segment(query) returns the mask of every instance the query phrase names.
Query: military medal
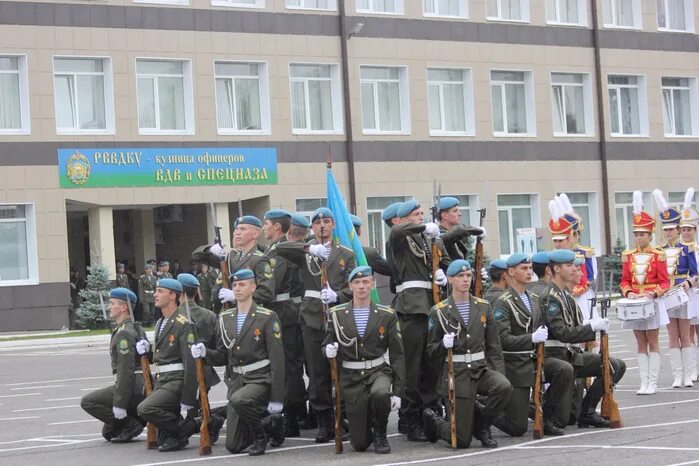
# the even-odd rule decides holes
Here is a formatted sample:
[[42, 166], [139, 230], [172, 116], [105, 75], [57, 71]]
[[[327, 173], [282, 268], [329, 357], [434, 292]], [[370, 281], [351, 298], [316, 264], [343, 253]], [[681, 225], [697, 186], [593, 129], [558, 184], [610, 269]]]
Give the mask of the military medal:
[[384, 338], [385, 330], [384, 326], [380, 326], [379, 329], [379, 338], [382, 339]]
[[484, 327], [486, 327], [486, 325], [487, 319], [485, 315], [481, 315], [481, 319], [480, 319]]
[[168, 337], [168, 344], [172, 346], [174, 344], [175, 338], [174, 334], [170, 334]]
[[260, 340], [260, 336], [261, 332], [259, 328], [255, 328], [254, 333], [255, 337], [255, 341], [259, 341]]

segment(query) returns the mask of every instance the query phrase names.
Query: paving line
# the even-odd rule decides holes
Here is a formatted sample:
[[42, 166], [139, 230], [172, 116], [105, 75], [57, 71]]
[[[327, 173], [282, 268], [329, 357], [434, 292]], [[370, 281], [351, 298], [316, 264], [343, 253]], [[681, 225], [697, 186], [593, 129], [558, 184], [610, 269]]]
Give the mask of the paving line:
[[40, 395], [43, 393], [38, 392], [36, 393], [27, 393], [8, 395], [0, 395], [0, 398], [11, 398], [18, 397], [31, 396]]
[[106, 379], [113, 379], [113, 376], [94, 376], [92, 377], [86, 377], [76, 378], [62, 379], [48, 380], [28, 382], [21, 382], [17, 383], [3, 384], [3, 386], [17, 386], [37, 384], [43, 384], [61, 382], [81, 381], [85, 380]]
[[12, 410], [13, 413], [37, 411], [51, 410], [55, 409], [76, 408], [80, 408], [80, 405], [67, 405], [63, 406], [53, 406], [49, 407], [31, 408], [20, 409], [16, 410]]
[[43, 386], [37, 386], [25, 387], [11, 388], [12, 391], [33, 390], [38, 389], [51, 388], [55, 388], [64, 387], [67, 385], [45, 385]]

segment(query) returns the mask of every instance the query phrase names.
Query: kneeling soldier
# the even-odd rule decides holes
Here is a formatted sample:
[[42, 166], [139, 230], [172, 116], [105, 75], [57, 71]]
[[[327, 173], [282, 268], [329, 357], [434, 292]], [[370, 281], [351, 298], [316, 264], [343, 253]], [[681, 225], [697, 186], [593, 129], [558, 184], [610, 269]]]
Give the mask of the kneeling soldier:
[[114, 443], [125, 443], [136, 437], [143, 431], [144, 423], [137, 415], [136, 408], [143, 399], [143, 377], [140, 368], [139, 356], [135, 350], [136, 342], [147, 339], [143, 329], [134, 323], [131, 312], [137, 301], [135, 293], [125, 288], [115, 288], [110, 291], [109, 307], [110, 317], [116, 324], [110, 343], [111, 368], [115, 378], [114, 385], [95, 391], [84, 396], [81, 401], [81, 407], [91, 415], [104, 423], [102, 433], [105, 439]]
[[[472, 436], [477, 437], [484, 448], [494, 448], [498, 446], [490, 431], [490, 426], [507, 405], [513, 387], [505, 376], [505, 368], [498, 330], [488, 302], [470, 295], [472, 271], [469, 261], [457, 259], [448, 266], [447, 274], [452, 293], [448, 299], [439, 303], [432, 308], [429, 322], [428, 351], [431, 357], [442, 362], [438, 390], [443, 399], [448, 399], [448, 373], [447, 354], [449, 349], [453, 349], [457, 446], [462, 449], [470, 446]], [[425, 435], [432, 443], [440, 439], [450, 443], [450, 423], [427, 408], [423, 413]], [[476, 403], [476, 394], [488, 396], [485, 406]]]
[[192, 356], [196, 358], [206, 357], [206, 364], [216, 366], [227, 365], [231, 375], [228, 385], [227, 427], [226, 448], [232, 453], [238, 453], [252, 444], [248, 454], [255, 456], [265, 454], [268, 430], [273, 434], [272, 446], [279, 446], [283, 441], [283, 421], [277, 416], [282, 412], [284, 395], [284, 359], [280, 321], [274, 312], [256, 305], [252, 298], [256, 288], [255, 275], [250, 269], [241, 269], [231, 276], [231, 280], [236, 302], [235, 308], [221, 312], [216, 332], [216, 348], [207, 348], [202, 342], [192, 346]]
[[[331, 359], [339, 356], [342, 368], [340, 376], [341, 396], [345, 402], [350, 430], [350, 441], [355, 451], [365, 451], [373, 441], [376, 453], [386, 454], [391, 452], [386, 433], [389, 411], [399, 409], [404, 392], [405, 366], [403, 346], [397, 314], [389, 307], [371, 302], [371, 292], [375, 285], [372, 269], [368, 266], [359, 266], [349, 274], [349, 286], [353, 293], [353, 301], [333, 307], [329, 313], [327, 335], [324, 342], [325, 354]], [[390, 365], [386, 362], [385, 355], [388, 350]]]

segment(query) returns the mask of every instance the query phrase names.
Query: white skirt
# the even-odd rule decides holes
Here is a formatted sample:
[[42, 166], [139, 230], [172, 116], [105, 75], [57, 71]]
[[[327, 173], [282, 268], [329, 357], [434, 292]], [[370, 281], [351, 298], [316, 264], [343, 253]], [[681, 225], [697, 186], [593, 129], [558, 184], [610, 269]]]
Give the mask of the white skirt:
[[683, 305], [675, 308], [671, 310], [667, 311], [669, 317], [677, 319], [684, 319], [686, 320], [696, 318], [696, 314], [694, 313], [694, 309], [689, 307], [688, 303]]
[[653, 330], [658, 329], [661, 327], [665, 327], [669, 322], [668, 314], [665, 305], [661, 302], [655, 299], [655, 315], [648, 319], [638, 320], [622, 321], [622, 329], [643, 330]]

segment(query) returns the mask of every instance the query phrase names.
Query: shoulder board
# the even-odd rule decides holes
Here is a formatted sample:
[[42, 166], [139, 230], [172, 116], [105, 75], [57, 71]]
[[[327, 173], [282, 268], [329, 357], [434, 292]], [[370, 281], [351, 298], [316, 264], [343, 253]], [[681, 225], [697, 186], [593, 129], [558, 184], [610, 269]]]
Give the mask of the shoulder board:
[[445, 300], [438, 303], [433, 307], [438, 308], [442, 308], [447, 306], [448, 302], [448, 300]]
[[332, 312], [339, 311], [347, 309], [347, 303], [343, 303], [332, 307], [328, 310]]
[[535, 293], [530, 290], [528, 290], [531, 297], [535, 298], [539, 298], [539, 295]]
[[353, 254], [355, 252], [350, 248], [346, 247], [343, 245], [341, 244], [336, 245], [340, 248]]
[[379, 310], [393, 314], [395, 311], [389, 306], [379, 304], [376, 306], [378, 310]]
[[260, 307], [256, 307], [256, 312], [258, 312], [264, 315], [272, 315], [273, 311], [270, 310], [265, 308]]
[[477, 303], [489, 305], [490, 303], [486, 300], [481, 298], [475, 297], [475, 300]]
[[224, 310], [219, 313], [219, 316], [229, 315], [233, 314], [234, 310], [235, 309], [226, 309], [228, 310]]
[[178, 315], [175, 320], [181, 324], [184, 324], [188, 322], [187, 318], [186, 317], [182, 315]]
[[498, 300], [506, 300], [511, 298], [514, 296], [508, 291], [503, 292], [498, 298]]
[[265, 254], [258, 250], [255, 250], [252, 254], [253, 256], [264, 257], [265, 255]]

